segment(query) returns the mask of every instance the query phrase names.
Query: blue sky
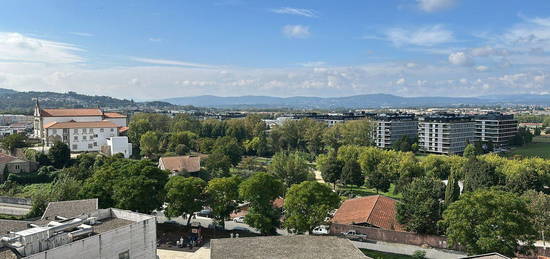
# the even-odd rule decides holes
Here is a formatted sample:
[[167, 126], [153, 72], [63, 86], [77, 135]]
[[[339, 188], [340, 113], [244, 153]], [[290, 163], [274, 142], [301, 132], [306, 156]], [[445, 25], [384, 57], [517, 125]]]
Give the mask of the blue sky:
[[525, 93], [550, 94], [550, 4], [549, 0], [507, 1], [444, 0], [268, 1], [230, 0], [204, 1], [44, 1], [5, 0], [0, 9], [0, 87], [21, 90], [77, 91], [82, 93], [141, 99], [153, 99], [210, 94], [224, 96], [252, 95], [291, 96], [341, 96], [372, 93], [388, 93], [405, 96], [470, 96]]

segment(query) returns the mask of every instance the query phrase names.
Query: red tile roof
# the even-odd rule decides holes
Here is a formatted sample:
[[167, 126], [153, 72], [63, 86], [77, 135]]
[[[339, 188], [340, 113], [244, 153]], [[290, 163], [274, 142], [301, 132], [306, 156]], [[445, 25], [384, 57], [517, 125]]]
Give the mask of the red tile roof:
[[172, 172], [180, 172], [184, 170], [187, 172], [196, 172], [200, 171], [200, 157], [194, 156], [175, 156], [171, 157], [161, 157], [159, 162], [163, 167], [164, 170], [168, 170]]
[[105, 112], [104, 114], [106, 118], [125, 118], [128, 116], [119, 113], [113, 112]]
[[69, 129], [76, 128], [118, 128], [119, 126], [110, 121], [103, 121], [81, 122], [77, 122], [72, 121], [68, 122], [52, 122], [45, 125], [44, 124], [44, 128], [58, 129], [62, 129], [69, 128]]
[[119, 127], [118, 131], [120, 132], [118, 133], [123, 133], [129, 130], [129, 127]]
[[332, 220], [334, 223], [343, 224], [362, 224], [366, 223], [370, 225], [384, 229], [399, 231], [405, 231], [404, 226], [398, 223], [396, 219], [396, 205], [398, 201], [381, 195], [374, 195], [370, 196], [362, 197], [344, 201], [340, 207], [336, 212]]
[[18, 159], [17, 157], [11, 156], [6, 154], [0, 153], [0, 164], [8, 163], [10, 162]]
[[41, 109], [40, 111], [40, 115], [44, 117], [64, 117], [85, 116], [103, 116], [103, 112], [98, 108], [94, 108], [90, 109], [85, 108], [87, 109]]

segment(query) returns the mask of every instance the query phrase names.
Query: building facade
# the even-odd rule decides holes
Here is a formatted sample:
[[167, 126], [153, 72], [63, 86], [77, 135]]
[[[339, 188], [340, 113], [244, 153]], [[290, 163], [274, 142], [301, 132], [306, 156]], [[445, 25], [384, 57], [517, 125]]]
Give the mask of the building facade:
[[41, 138], [45, 146], [50, 146], [57, 141], [61, 141], [67, 144], [72, 152], [83, 152], [100, 151], [102, 146], [108, 145], [107, 139], [113, 137], [117, 137], [119, 129], [127, 128], [127, 116], [117, 113], [105, 112], [99, 108], [91, 109], [44, 109], [40, 108], [38, 101], [36, 101], [34, 113], [34, 137]]
[[409, 139], [413, 139], [417, 137], [418, 129], [418, 123], [415, 119], [415, 114], [407, 114], [395, 113], [393, 114], [380, 114], [374, 117], [375, 124], [376, 126], [375, 130], [374, 135], [375, 142], [377, 147], [382, 148], [391, 148], [394, 143], [402, 138], [406, 135]]
[[488, 142], [492, 143], [495, 149], [504, 149], [508, 148], [511, 140], [518, 132], [518, 121], [514, 118], [512, 114], [508, 115], [496, 112], [489, 112], [489, 113], [481, 115], [476, 116], [475, 121], [475, 133], [476, 141]]
[[418, 133], [419, 149], [425, 152], [450, 155], [463, 153], [466, 145], [475, 141], [475, 122], [471, 116], [454, 114], [443, 113], [443, 114], [426, 115], [419, 118], [418, 125]]

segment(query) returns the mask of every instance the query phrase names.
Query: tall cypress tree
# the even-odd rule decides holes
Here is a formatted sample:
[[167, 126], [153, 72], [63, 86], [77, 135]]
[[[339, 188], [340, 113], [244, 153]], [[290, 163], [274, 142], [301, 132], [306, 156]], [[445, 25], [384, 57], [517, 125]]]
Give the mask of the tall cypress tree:
[[460, 188], [459, 186], [457, 177], [453, 174], [451, 174], [448, 180], [445, 192], [445, 206], [447, 207], [453, 202], [459, 199], [460, 193]]

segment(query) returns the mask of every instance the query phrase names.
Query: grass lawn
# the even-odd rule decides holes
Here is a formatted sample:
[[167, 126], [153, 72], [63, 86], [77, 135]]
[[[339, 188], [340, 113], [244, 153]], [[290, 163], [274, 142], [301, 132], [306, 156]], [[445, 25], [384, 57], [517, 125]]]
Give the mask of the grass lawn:
[[524, 157], [539, 157], [547, 159], [550, 159], [550, 136], [538, 136], [533, 138], [533, 142], [528, 144], [521, 147], [514, 148], [509, 152], [507, 152], [507, 156], [511, 157], [515, 155], [520, 155]]
[[362, 252], [366, 255], [374, 259], [402, 259], [413, 258], [412, 256], [399, 254], [389, 253], [371, 250], [365, 249], [361, 249]]
[[[358, 187], [354, 186], [350, 187], [338, 186], [337, 188], [340, 190], [348, 190], [352, 191], [355, 195], [360, 196], [376, 195], [377, 194], [375, 189], [371, 189], [363, 186], [364, 187]], [[398, 200], [402, 198], [402, 194], [401, 193], [397, 194], [394, 194], [395, 185], [391, 184], [388, 192], [381, 192], [377, 193], [379, 194], [396, 199], [398, 199]]]

